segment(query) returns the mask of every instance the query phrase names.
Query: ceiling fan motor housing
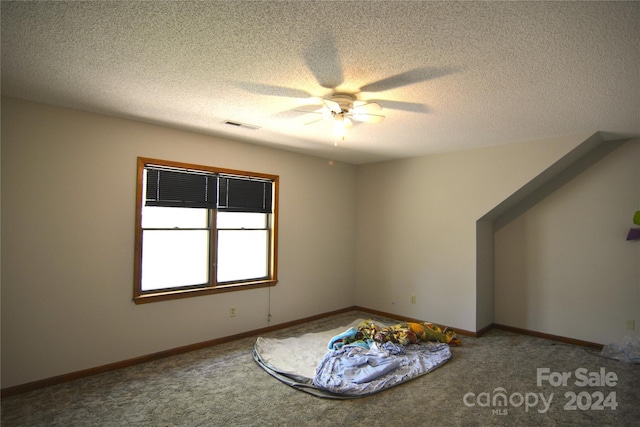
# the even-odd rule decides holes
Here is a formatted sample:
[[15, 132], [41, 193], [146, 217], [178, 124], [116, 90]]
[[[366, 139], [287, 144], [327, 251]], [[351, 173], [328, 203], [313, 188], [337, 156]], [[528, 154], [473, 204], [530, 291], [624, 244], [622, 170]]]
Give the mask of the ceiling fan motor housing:
[[355, 100], [355, 96], [348, 94], [333, 94], [329, 99], [339, 105], [342, 113], [346, 113], [353, 108], [353, 103]]

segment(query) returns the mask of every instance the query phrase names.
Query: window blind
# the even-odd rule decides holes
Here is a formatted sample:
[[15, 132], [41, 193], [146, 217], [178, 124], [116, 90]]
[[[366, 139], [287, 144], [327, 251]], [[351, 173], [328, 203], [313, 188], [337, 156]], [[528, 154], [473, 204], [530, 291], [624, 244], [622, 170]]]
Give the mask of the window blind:
[[218, 210], [232, 212], [272, 213], [272, 182], [268, 180], [221, 175], [218, 177]]
[[149, 206], [172, 207], [205, 208], [216, 208], [216, 175], [204, 172], [181, 170], [174, 170], [151, 166], [146, 166], [146, 193], [145, 204]]
[[145, 206], [200, 208], [217, 209], [222, 211], [235, 212], [272, 213], [272, 181], [258, 178], [244, 177], [198, 171], [175, 169], [146, 165], [146, 189]]

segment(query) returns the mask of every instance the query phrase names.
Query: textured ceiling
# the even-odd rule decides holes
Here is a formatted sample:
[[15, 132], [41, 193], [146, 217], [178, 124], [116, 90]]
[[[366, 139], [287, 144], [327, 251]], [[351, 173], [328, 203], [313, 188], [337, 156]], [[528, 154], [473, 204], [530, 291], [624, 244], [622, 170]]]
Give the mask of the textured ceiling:
[[[1, 2], [2, 95], [155, 123], [311, 154], [356, 164], [562, 135], [600, 131], [611, 137], [640, 136], [640, 2], [477, 2], [329, 1], [262, 2], [256, 1], [160, 2]], [[387, 118], [380, 124], [358, 123], [336, 147], [330, 121], [307, 124], [318, 116], [293, 110], [320, 104], [322, 98], [337, 92], [353, 93], [361, 100], [377, 100]], [[257, 126], [258, 130], [229, 126], [225, 119]]]

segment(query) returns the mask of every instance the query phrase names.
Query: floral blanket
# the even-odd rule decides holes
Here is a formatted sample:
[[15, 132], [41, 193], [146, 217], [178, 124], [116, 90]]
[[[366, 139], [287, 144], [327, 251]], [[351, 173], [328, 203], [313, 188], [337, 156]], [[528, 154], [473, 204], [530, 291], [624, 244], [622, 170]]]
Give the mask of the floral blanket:
[[370, 348], [373, 342], [382, 344], [388, 342], [403, 345], [415, 344], [421, 342], [429, 342], [431, 341], [445, 343], [451, 345], [460, 345], [460, 341], [454, 331], [429, 322], [415, 323], [417, 322], [404, 322], [391, 326], [381, 327], [377, 325], [371, 320], [365, 320], [360, 323], [357, 328], [352, 327], [344, 332], [333, 337], [330, 341], [328, 345], [329, 350], [338, 350], [345, 346], [357, 346], [365, 348]]

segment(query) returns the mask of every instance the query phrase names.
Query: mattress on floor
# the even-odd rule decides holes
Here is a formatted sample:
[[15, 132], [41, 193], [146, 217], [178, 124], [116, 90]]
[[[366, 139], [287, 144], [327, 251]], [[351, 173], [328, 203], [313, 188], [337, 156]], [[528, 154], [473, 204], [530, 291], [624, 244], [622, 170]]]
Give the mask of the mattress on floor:
[[448, 344], [429, 342], [416, 344], [400, 345], [388, 342], [383, 344], [375, 343], [369, 348], [354, 346], [346, 346], [336, 350], [328, 350], [328, 344], [332, 338], [353, 327], [357, 327], [364, 319], [358, 319], [350, 324], [322, 332], [305, 334], [301, 336], [282, 339], [258, 338], [253, 351], [254, 360], [267, 372], [281, 381], [299, 390], [321, 397], [340, 399], [358, 398], [378, 392], [421, 376], [446, 363], [452, 357]]

